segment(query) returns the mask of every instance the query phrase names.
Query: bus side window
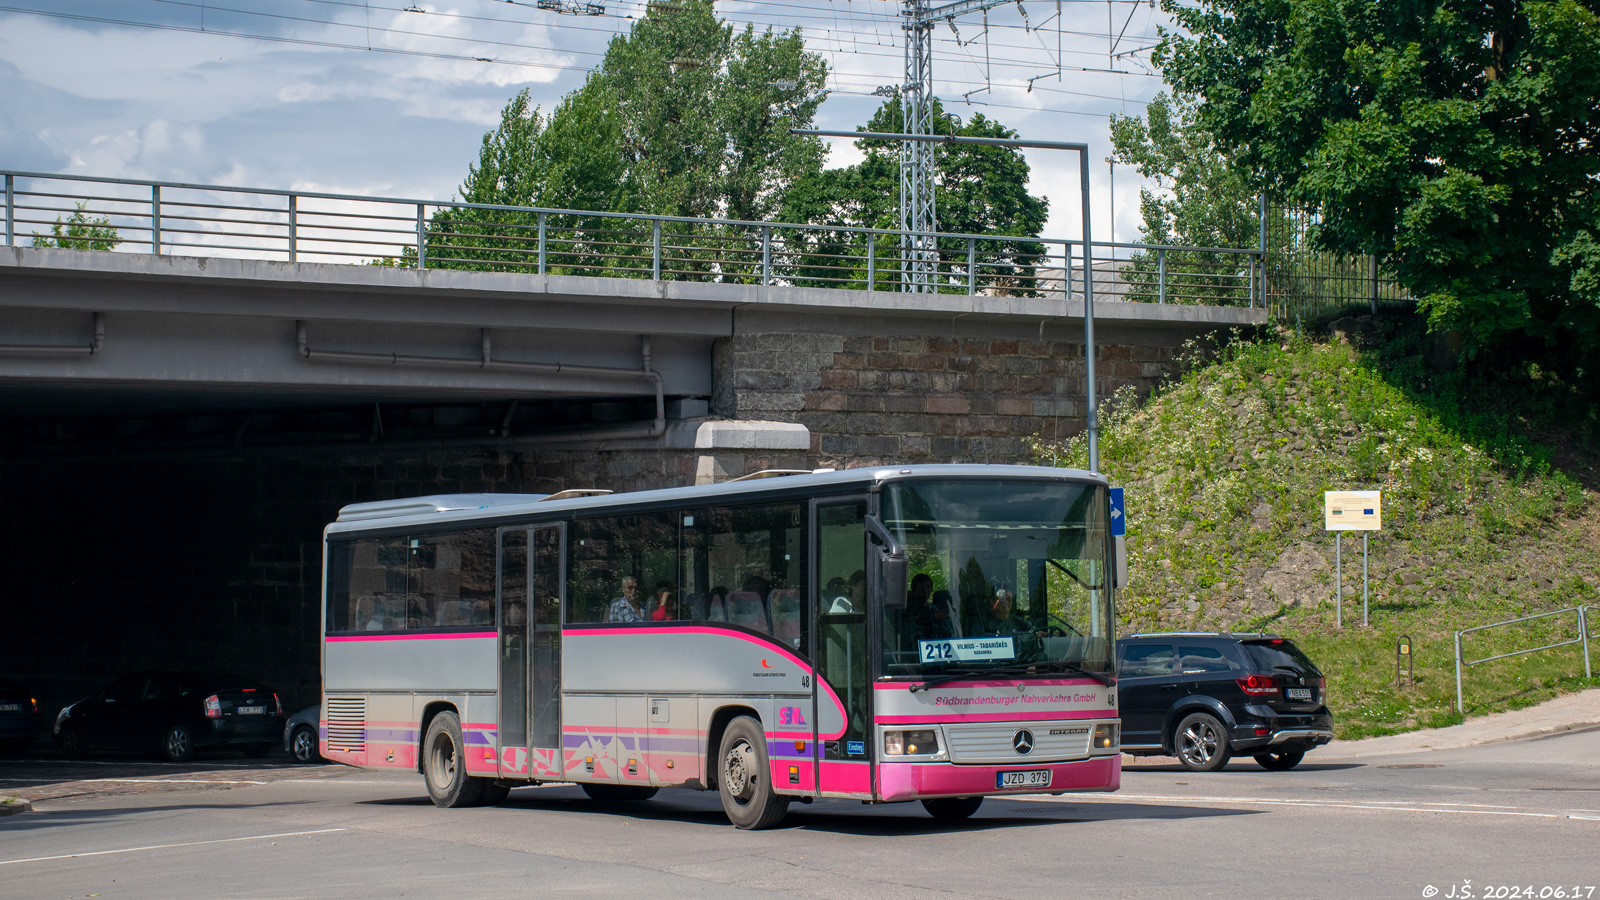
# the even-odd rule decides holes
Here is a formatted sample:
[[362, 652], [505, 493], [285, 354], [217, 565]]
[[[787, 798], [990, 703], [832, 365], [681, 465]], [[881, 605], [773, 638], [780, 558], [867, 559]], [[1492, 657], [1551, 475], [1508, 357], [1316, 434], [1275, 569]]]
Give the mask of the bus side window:
[[799, 614], [800, 590], [804, 582], [804, 513], [800, 503], [786, 502], [701, 509], [693, 511], [693, 543], [689, 545], [690, 530], [686, 523], [686, 544], [694, 548], [693, 564], [697, 566], [704, 560], [704, 576], [696, 570], [696, 579], [710, 587], [705, 617], [776, 637], [787, 646], [800, 648], [804, 625]]
[[576, 520], [572, 525], [569, 547], [567, 623], [601, 623], [611, 621], [608, 615], [614, 604], [623, 599], [623, 581], [632, 578], [637, 587], [630, 603], [639, 622], [649, 621], [652, 590], [658, 583], [677, 584], [677, 526], [671, 513], [659, 512]]
[[326, 632], [332, 634], [352, 630], [351, 625], [357, 603], [351, 592], [351, 564], [355, 546], [348, 542], [327, 544]]
[[405, 628], [408, 563], [405, 537], [394, 537], [333, 544], [329, 546], [328, 599], [328, 633], [398, 630]]

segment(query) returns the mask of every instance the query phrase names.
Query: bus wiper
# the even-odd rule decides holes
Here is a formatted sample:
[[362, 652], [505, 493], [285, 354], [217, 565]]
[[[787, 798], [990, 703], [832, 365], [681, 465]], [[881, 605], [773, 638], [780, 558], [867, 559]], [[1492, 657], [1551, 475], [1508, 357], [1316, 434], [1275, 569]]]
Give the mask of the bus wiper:
[[1060, 662], [1054, 664], [1066, 673], [1083, 675], [1095, 680], [1109, 687], [1116, 687], [1115, 677], [1099, 672], [1090, 671], [1071, 663]]
[[973, 670], [966, 670], [944, 674], [910, 686], [910, 692], [915, 693], [928, 690], [932, 688], [958, 679], [996, 675], [1009, 675], [1026, 674], [1027, 667], [1021, 668], [1004, 668]]

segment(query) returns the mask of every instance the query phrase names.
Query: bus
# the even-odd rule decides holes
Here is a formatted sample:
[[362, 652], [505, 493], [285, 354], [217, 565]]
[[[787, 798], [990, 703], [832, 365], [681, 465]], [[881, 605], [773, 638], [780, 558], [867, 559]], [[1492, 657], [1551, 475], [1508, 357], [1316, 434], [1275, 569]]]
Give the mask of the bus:
[[873, 803], [920, 801], [935, 818], [965, 819], [990, 795], [1117, 790], [1120, 779], [1120, 733], [1114, 673], [1114, 591], [1123, 554], [1110, 526], [1109, 488], [1103, 475], [1059, 468], [955, 464], [833, 470], [636, 493], [466, 494], [351, 504], [325, 530], [320, 748], [325, 758], [355, 766], [418, 771], [434, 804], [451, 807], [499, 803], [515, 785], [576, 782], [594, 800], [613, 803], [645, 801], [663, 787], [717, 791], [729, 820], [747, 830], [777, 825], [792, 802], [841, 797]]

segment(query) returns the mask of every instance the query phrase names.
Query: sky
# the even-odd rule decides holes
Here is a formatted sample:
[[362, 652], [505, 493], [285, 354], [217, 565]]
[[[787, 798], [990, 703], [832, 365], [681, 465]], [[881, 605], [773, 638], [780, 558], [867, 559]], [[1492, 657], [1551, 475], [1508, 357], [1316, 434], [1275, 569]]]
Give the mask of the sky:
[[[540, 9], [534, 0], [0, 0], [0, 170], [438, 200], [454, 198], [485, 133], [493, 129], [506, 102], [524, 87], [548, 111], [599, 62], [607, 41], [645, 13], [644, 0], [603, 0], [604, 15], [573, 15], [581, 0], [541, 0], [564, 10]], [[1021, 0], [934, 28], [934, 88], [949, 113], [995, 118], [1027, 139], [1089, 142], [1094, 238], [1138, 239], [1140, 180], [1132, 170], [1109, 166], [1109, 115], [1142, 115], [1145, 103], [1164, 87], [1148, 56], [1166, 17], [1145, 0]], [[826, 56], [831, 94], [818, 113], [816, 128], [850, 130], [866, 122], [882, 100], [871, 91], [903, 80], [899, 3], [888, 0], [718, 0], [718, 15], [739, 26], [802, 28], [809, 48]], [[1031, 150], [1032, 191], [1051, 201], [1044, 237], [1076, 238], [1081, 232], [1078, 162], [1070, 152]], [[860, 158], [851, 141], [831, 141], [829, 166], [847, 165]]]

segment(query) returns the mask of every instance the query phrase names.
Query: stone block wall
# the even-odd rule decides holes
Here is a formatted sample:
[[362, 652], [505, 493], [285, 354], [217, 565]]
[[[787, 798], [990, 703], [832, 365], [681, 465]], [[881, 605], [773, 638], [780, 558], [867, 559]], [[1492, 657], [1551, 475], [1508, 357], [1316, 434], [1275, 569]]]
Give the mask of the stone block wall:
[[[1003, 337], [873, 336], [755, 333], [726, 338], [716, 347], [714, 413], [735, 418], [796, 422], [811, 430], [811, 465], [836, 467], [939, 462], [1025, 463], [1031, 459], [1030, 441], [1038, 435], [1050, 440], [1068, 437], [1085, 429], [1085, 366], [1082, 342]], [[1097, 344], [1097, 396], [1103, 403], [1127, 385], [1144, 394], [1177, 371], [1175, 343], [1165, 335], [1145, 341], [1133, 336]]]

